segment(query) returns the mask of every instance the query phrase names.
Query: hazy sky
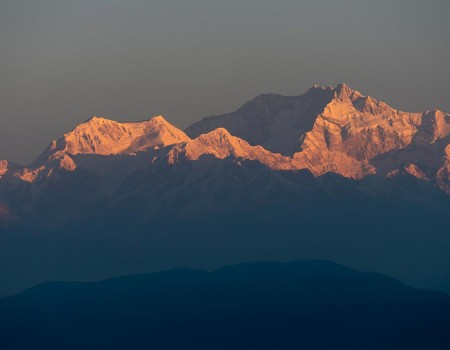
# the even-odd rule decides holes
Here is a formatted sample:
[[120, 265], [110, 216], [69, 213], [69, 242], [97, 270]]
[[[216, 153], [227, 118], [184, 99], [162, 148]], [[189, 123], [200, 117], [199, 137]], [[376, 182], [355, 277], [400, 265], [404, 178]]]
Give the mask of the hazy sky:
[[292, 95], [301, 94], [315, 83], [326, 86], [344, 82], [363, 93], [379, 98], [399, 109], [417, 111], [438, 108], [450, 112], [450, 0], [317, 0], [311, 1], [287, 0], [14, 0], [0, 0], [0, 158], [25, 163], [35, 158], [50, 141], [93, 115], [104, 116], [121, 121], [146, 119], [161, 113], [176, 126], [183, 127], [208, 115], [230, 112], [260, 93], [271, 92]]

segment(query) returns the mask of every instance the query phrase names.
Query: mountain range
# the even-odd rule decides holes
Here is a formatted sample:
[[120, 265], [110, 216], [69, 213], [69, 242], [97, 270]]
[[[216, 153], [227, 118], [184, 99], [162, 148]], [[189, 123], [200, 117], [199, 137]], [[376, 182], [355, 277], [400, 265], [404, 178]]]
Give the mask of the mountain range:
[[89, 279], [179, 265], [215, 267], [221, 264], [269, 258], [327, 258], [361, 268], [369, 268], [401, 278], [417, 286], [450, 290], [448, 217], [450, 212], [450, 115], [438, 110], [415, 113], [398, 111], [384, 103], [341, 84], [335, 87], [313, 87], [301, 96], [260, 95], [232, 113], [205, 118], [181, 131], [159, 115], [146, 121], [121, 123], [104, 118], [93, 117], [52, 142], [31, 164], [24, 166], [0, 160], [0, 276], [4, 281], [1, 293], [7, 294], [46, 279]]
[[77, 166], [92, 170], [74, 157], [81, 155], [124, 155], [135, 156], [140, 152], [151, 152], [151, 163], [163, 158], [170, 163], [177, 162], [180, 157], [189, 160], [198, 160], [201, 156], [208, 155], [221, 159], [228, 157], [246, 160], [255, 160], [274, 170], [293, 170], [306, 169], [316, 176], [330, 172], [358, 180], [369, 175], [396, 176], [403, 171], [413, 176], [431, 181], [444, 191], [449, 192], [448, 182], [450, 130], [450, 115], [438, 110], [433, 110], [420, 113], [410, 113], [398, 111], [369, 96], [364, 96], [343, 83], [333, 88], [315, 86], [300, 96], [284, 96], [273, 94], [261, 95], [250, 101], [233, 113], [205, 118], [189, 127], [183, 132], [159, 116], [143, 122], [121, 123], [103, 118], [94, 117], [79, 125], [75, 129], [56, 140], [29, 166], [21, 167], [1, 160], [1, 174], [3, 178], [10, 176], [31, 183], [48, 178], [55, 170], [75, 171]]

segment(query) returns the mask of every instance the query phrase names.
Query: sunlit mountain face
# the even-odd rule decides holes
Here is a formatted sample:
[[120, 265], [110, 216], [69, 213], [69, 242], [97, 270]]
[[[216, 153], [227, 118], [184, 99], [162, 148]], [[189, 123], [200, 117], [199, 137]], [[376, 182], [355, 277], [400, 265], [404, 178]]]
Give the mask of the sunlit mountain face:
[[0, 295], [10, 294], [45, 280], [97, 279], [110, 276], [180, 266], [211, 268], [225, 264], [256, 260], [285, 260], [309, 258], [329, 259], [359, 268], [380, 271], [416, 286], [450, 291], [448, 218], [450, 213], [450, 115], [437, 110], [414, 113], [399, 111], [377, 100], [341, 84], [335, 87], [313, 87], [301, 96], [260, 95], [232, 113], [205, 118], [182, 131], [160, 116], [141, 122], [121, 123], [104, 118], [93, 117], [51, 143], [30, 165], [22, 166], [6, 161], [0, 161], [0, 273], [4, 282], [0, 287]]

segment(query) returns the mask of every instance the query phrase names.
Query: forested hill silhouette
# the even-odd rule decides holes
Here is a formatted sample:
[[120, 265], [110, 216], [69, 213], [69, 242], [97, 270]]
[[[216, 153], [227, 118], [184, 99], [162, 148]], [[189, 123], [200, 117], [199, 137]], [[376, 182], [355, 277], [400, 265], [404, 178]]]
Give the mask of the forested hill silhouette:
[[377, 274], [356, 271], [327, 261], [305, 260], [287, 263], [249, 263], [222, 268], [212, 272], [188, 269], [176, 269], [156, 273], [128, 276], [90, 283], [49, 282], [30, 289], [18, 295], [0, 300], [0, 349], [6, 349], [200, 349], [300, 349], [448, 349], [450, 345], [450, 299], [447, 295], [411, 288], [398, 281]]

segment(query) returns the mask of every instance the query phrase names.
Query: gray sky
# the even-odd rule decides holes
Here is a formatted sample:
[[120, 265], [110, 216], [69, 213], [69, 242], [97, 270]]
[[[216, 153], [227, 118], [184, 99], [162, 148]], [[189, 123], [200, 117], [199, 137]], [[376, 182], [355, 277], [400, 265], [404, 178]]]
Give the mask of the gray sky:
[[310, 1], [288, 0], [62, 0], [0, 0], [0, 158], [25, 163], [35, 158], [50, 141], [93, 115], [104, 116], [121, 121], [146, 119], [161, 113], [172, 123], [183, 128], [205, 116], [229, 112], [260, 93], [273, 92], [290, 95], [301, 94], [315, 83], [326, 86], [344, 82], [363, 93], [379, 98], [397, 108], [409, 111], [419, 111], [435, 108], [450, 112], [450, 1], [446, 0], [318, 0]]

